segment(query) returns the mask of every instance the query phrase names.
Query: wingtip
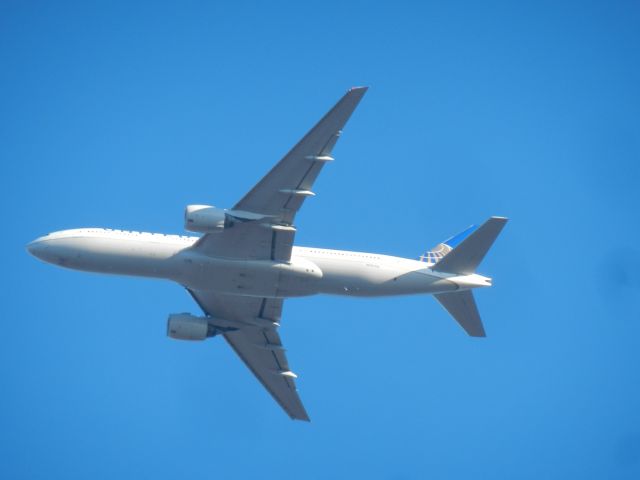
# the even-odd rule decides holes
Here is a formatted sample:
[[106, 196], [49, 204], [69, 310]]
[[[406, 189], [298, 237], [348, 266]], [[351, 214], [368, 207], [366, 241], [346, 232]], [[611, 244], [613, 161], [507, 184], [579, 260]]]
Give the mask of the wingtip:
[[348, 90], [348, 94], [349, 92], [353, 92], [355, 91], [364, 93], [367, 91], [369, 87], [367, 86], [353, 86]]

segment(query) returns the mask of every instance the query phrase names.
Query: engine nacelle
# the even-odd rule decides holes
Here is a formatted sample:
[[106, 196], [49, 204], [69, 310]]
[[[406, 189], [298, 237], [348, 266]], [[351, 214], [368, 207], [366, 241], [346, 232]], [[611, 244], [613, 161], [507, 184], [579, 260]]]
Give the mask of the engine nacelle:
[[224, 210], [212, 206], [202, 205], [188, 205], [185, 210], [185, 229], [189, 231], [205, 233], [214, 233], [224, 231], [227, 216]]
[[174, 314], [169, 315], [167, 325], [167, 335], [172, 338], [182, 340], [205, 340], [206, 338], [214, 336], [219, 333], [215, 327], [209, 323], [209, 319], [205, 317], [199, 317], [186, 313]]

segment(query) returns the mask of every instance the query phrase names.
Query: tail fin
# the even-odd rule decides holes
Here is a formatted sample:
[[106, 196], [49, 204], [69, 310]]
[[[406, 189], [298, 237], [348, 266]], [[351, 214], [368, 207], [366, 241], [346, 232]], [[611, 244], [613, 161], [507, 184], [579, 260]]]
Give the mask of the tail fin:
[[[508, 218], [502, 217], [492, 217], [478, 228], [472, 230], [468, 229], [457, 236], [441, 244], [453, 248], [448, 252], [431, 268], [436, 271], [465, 275], [469, 275], [474, 273], [488, 251], [506, 223]], [[465, 234], [460, 244], [452, 245], [457, 239]]]
[[461, 232], [440, 243], [432, 249], [419, 257], [419, 261], [435, 264], [450, 252], [474, 231], [478, 228], [477, 225], [471, 225]]
[[469, 289], [464, 291], [436, 294], [434, 296], [440, 303], [471, 337], [485, 337], [486, 335], [472, 292]]

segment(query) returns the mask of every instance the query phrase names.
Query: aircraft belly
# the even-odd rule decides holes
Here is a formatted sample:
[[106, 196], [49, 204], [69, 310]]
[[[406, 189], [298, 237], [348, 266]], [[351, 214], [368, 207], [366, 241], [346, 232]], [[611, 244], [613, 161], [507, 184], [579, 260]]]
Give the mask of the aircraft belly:
[[317, 266], [305, 261], [301, 262], [292, 261], [288, 263], [265, 260], [245, 260], [223, 259], [203, 255], [187, 250], [181, 254], [181, 272], [173, 279], [193, 289], [215, 291], [221, 293], [238, 295], [277, 298], [312, 295], [318, 292], [317, 282], [323, 274]]
[[441, 292], [452, 291], [458, 288], [453, 282], [430, 275], [420, 271], [403, 269], [389, 265], [350, 261], [328, 259], [318, 263], [321, 267], [324, 274], [321, 285], [321, 292], [333, 294], [353, 296], [381, 296]]
[[312, 295], [319, 293], [319, 284], [323, 276], [323, 273], [319, 266], [307, 259], [300, 257], [293, 257], [289, 263], [280, 263], [274, 266], [280, 273], [277, 291], [277, 296], [281, 298]]

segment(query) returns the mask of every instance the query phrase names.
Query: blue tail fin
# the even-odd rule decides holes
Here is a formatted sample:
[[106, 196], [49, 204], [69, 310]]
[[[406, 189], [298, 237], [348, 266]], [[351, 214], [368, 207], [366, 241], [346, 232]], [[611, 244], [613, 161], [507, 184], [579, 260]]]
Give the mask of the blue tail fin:
[[441, 260], [446, 255], [461, 243], [479, 227], [476, 225], [471, 225], [466, 229], [442, 242], [432, 249], [419, 257], [419, 260], [430, 264], [434, 264]]
[[477, 229], [479, 227], [476, 225], [472, 225], [467, 228], [461, 232], [457, 234], [442, 242], [444, 244], [448, 246], [452, 249], [456, 247]]
[[461, 275], [469, 275], [474, 273], [488, 251], [508, 220], [504, 217], [491, 217], [477, 229], [476, 229], [459, 242], [457, 246], [452, 250], [440, 261], [433, 267], [433, 270]]

